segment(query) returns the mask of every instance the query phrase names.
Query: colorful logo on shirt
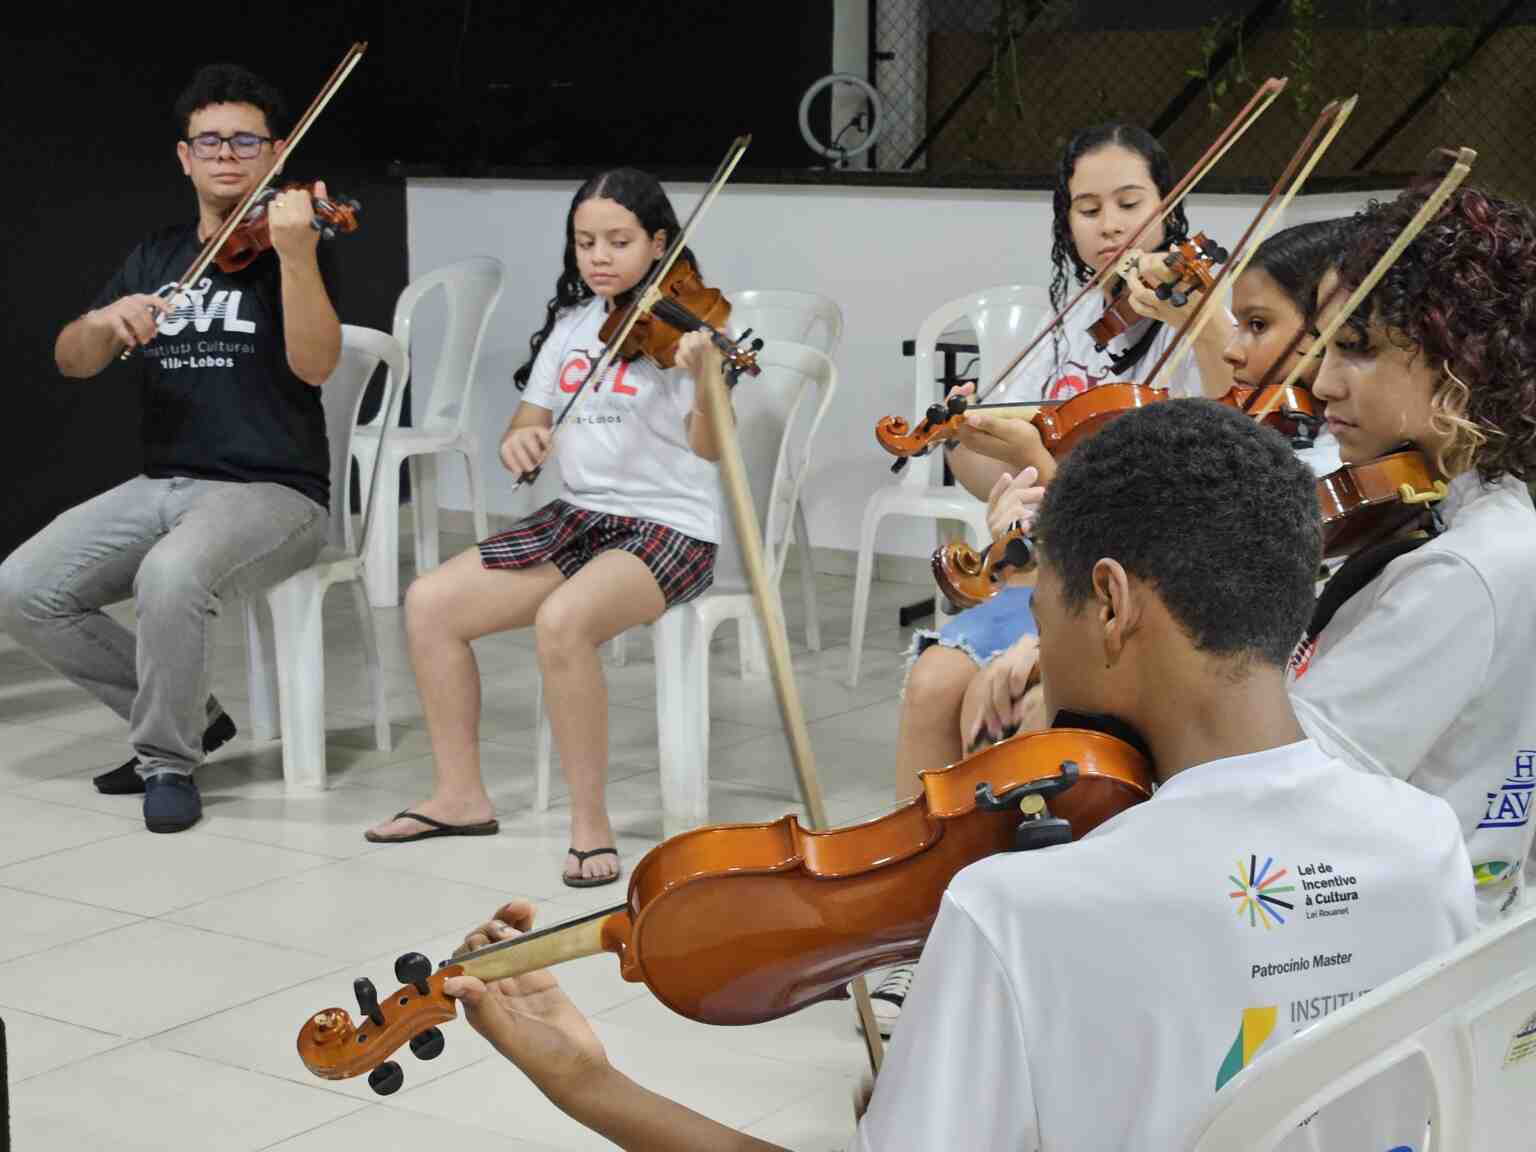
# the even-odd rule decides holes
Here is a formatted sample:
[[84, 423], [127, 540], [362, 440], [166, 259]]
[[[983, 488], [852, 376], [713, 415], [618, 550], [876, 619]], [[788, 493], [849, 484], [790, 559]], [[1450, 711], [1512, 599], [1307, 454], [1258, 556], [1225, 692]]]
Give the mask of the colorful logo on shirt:
[[1228, 894], [1236, 903], [1238, 917], [1247, 917], [1251, 927], [1262, 923], [1266, 929], [1271, 927], [1271, 920], [1281, 924], [1286, 923], [1285, 914], [1294, 910], [1294, 903], [1280, 897], [1295, 892], [1294, 884], [1280, 885], [1279, 881], [1287, 875], [1287, 869], [1275, 868], [1273, 858], [1266, 858], [1262, 868], [1258, 867], [1257, 856], [1252, 854], [1246, 870], [1239, 859], [1235, 871], [1229, 878], [1236, 888]]
[[1316, 637], [1308, 637], [1298, 644], [1291, 657], [1288, 664], [1288, 670], [1293, 680], [1299, 680], [1305, 673], [1316, 650]]
[[1071, 398], [1087, 390], [1088, 382], [1084, 377], [1072, 374], [1068, 374], [1059, 378], [1047, 388], [1045, 399], [1056, 400]]
[[1484, 817], [1476, 827], [1482, 829], [1523, 827], [1530, 819], [1532, 794], [1536, 787], [1536, 750], [1522, 750], [1516, 753], [1513, 771], [1498, 791], [1487, 793], [1487, 805]]
[[1495, 860], [1476, 864], [1473, 868], [1475, 886], [1480, 889], [1490, 888], [1513, 879], [1516, 871], [1511, 861]]
[[1244, 1068], [1250, 1064], [1258, 1050], [1273, 1032], [1277, 1016], [1277, 1006], [1244, 1009], [1238, 1033], [1218, 1071], [1215, 1086], [1217, 1092]]
[[[575, 393], [594, 366], [590, 353], [585, 350], [576, 350], [565, 360], [558, 378], [559, 391], [568, 394]], [[608, 368], [608, 390], [611, 394], [632, 396], [638, 394], [637, 388], [623, 382], [630, 366], [627, 361], [619, 360]], [[603, 391], [603, 380], [589, 386], [594, 393]]]

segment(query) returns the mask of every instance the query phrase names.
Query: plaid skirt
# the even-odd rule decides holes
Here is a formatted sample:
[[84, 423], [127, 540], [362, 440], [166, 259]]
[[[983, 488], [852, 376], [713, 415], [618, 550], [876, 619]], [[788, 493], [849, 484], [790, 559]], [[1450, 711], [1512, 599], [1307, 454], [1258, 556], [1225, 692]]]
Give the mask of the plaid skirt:
[[603, 551], [615, 549], [630, 552], [644, 562], [655, 578], [668, 607], [690, 600], [705, 592], [712, 582], [717, 546], [658, 523], [639, 518], [587, 510], [558, 499], [536, 511], [506, 531], [487, 538], [478, 545], [483, 566], [489, 569], [521, 569], [550, 561], [568, 579]]

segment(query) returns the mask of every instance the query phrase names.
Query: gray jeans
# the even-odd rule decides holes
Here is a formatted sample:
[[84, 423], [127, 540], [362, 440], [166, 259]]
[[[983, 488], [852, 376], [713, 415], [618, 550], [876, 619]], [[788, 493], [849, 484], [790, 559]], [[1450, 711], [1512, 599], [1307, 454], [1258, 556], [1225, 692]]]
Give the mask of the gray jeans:
[[[202, 732], [221, 709], [209, 695], [209, 621], [226, 602], [263, 590], [313, 563], [327, 539], [327, 509], [285, 485], [140, 476], [65, 512], [0, 563], [0, 626], [44, 662], [90, 692], [128, 722], [141, 774], [190, 773], [203, 760]], [[137, 637], [100, 610], [132, 596], [137, 611]]]

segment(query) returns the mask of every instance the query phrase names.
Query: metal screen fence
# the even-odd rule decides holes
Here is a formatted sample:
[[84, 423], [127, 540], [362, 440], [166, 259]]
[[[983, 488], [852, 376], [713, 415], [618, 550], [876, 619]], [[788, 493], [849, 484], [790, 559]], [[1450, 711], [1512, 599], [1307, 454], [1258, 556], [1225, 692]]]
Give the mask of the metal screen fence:
[[1209, 188], [1267, 189], [1327, 99], [1360, 93], [1357, 111], [1312, 178], [1314, 186], [1395, 182], [1418, 170], [1434, 147], [1466, 146], [1478, 149], [1477, 181], [1518, 197], [1536, 184], [1536, 0], [1242, 0], [1137, 6], [1072, 0], [870, 0], [872, 78], [884, 101], [886, 119], [873, 161], [880, 170], [1050, 180], [1058, 152], [1076, 129], [1114, 118], [1141, 123], [1164, 141], [1178, 172], [1191, 164], [1266, 76], [1289, 76], [1289, 89], [1210, 177]]

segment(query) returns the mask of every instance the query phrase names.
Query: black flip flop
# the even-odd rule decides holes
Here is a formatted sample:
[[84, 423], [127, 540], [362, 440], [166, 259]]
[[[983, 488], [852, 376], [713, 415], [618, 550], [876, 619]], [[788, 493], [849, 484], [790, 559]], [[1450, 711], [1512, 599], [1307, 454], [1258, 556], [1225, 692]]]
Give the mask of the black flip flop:
[[407, 835], [389, 837], [376, 835], [370, 830], [364, 833], [365, 839], [374, 843], [405, 843], [446, 836], [483, 836], [496, 834], [499, 830], [499, 823], [494, 819], [480, 823], [467, 825], [450, 825], [410, 810], [405, 810], [396, 814], [394, 819], [406, 818], [413, 819], [429, 826], [428, 830]]
[[[566, 885], [575, 888], [587, 888], [601, 886], [618, 880], [623, 871], [619, 868], [613, 875], [602, 877], [585, 877], [578, 874], [574, 876], [568, 873], [562, 873], [562, 879]], [[568, 854], [577, 858], [579, 864], [584, 864], [586, 860], [596, 855], [605, 854], [619, 855], [615, 847], [603, 847], [583, 852], [570, 848]]]

